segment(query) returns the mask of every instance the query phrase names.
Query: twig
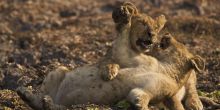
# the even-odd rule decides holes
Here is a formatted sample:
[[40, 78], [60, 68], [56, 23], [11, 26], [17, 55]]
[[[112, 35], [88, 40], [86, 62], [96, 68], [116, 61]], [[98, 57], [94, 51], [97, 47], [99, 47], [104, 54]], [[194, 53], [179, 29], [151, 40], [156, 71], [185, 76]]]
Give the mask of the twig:
[[209, 105], [213, 107], [211, 108], [220, 109], [220, 104], [219, 104], [215, 102], [211, 99], [207, 97], [203, 96], [199, 96], [200, 100], [204, 103]]

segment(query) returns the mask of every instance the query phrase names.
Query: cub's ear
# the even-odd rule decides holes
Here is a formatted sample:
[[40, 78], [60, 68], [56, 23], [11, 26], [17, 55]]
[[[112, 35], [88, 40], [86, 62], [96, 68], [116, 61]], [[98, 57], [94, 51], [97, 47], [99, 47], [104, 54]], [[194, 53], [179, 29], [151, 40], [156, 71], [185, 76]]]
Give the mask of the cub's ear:
[[203, 58], [198, 55], [195, 56], [190, 60], [193, 67], [200, 73], [205, 70], [205, 62]]
[[123, 4], [118, 7], [117, 7], [113, 10], [112, 17], [115, 23], [120, 24], [126, 24], [130, 22], [131, 17], [138, 14], [138, 11], [135, 5], [129, 2], [124, 2]]
[[155, 21], [156, 23], [156, 30], [158, 34], [164, 26], [167, 21], [164, 15], [159, 15], [161, 16], [156, 17]]

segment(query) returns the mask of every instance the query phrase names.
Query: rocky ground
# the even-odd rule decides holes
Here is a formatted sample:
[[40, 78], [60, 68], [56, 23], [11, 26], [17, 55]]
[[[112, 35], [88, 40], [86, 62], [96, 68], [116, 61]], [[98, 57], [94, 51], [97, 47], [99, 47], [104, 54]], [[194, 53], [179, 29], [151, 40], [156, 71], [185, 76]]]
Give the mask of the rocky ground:
[[[0, 109], [12, 110], [11, 109], [19, 110], [32, 109], [22, 101], [15, 91], [18, 86], [28, 86], [35, 89], [39, 87], [47, 73], [60, 65], [64, 65], [71, 69], [87, 64], [92, 64], [105, 54], [107, 49], [110, 48], [113, 40], [116, 36], [113, 22], [111, 18], [111, 13], [116, 3], [123, 1], [111, 0], [1, 0], [0, 3]], [[198, 74], [198, 83], [197, 87], [200, 95], [212, 98], [215, 102], [220, 103], [220, 19], [220, 0], [207, 0], [208, 4], [204, 9], [206, 14], [202, 15], [198, 15], [195, 9], [190, 5], [181, 0], [172, 0], [155, 3], [154, 0], [141, 0], [137, 1], [133, 0], [133, 3], [142, 11], [153, 17], [163, 14], [167, 17], [168, 21], [163, 32], [171, 32], [179, 41], [183, 43], [189, 48], [191, 52], [201, 55], [206, 61], [206, 70], [202, 73]], [[114, 109], [118, 109], [122, 106], [126, 105], [123, 101], [118, 104], [110, 106]], [[81, 108], [88, 109], [89, 105], [79, 105], [74, 107], [78, 109]], [[91, 107], [98, 108], [107, 108], [104, 106], [91, 105]], [[211, 109], [209, 104], [204, 104], [207, 109]]]

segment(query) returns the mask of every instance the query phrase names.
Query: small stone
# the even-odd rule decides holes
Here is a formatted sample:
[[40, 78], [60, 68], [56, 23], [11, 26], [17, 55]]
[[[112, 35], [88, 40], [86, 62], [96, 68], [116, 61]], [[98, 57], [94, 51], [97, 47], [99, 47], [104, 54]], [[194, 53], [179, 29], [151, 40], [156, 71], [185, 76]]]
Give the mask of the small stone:
[[61, 10], [63, 11], [59, 11], [61, 12], [59, 13], [61, 17], [67, 17], [76, 16], [77, 14], [77, 12], [73, 10]]

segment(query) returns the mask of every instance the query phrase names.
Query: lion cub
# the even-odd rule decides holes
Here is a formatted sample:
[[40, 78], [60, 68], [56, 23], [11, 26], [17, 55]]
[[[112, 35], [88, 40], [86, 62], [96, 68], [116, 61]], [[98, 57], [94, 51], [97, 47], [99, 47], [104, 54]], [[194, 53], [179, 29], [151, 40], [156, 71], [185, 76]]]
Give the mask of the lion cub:
[[[161, 72], [168, 75], [165, 76], [169, 76], [173, 78], [171, 79], [176, 79], [176, 81], [179, 85], [181, 88], [172, 98], [171, 100], [167, 100], [163, 103], [169, 108], [174, 110], [178, 108], [183, 110], [181, 103], [182, 98], [185, 96], [185, 89], [188, 89], [187, 84], [192, 78], [194, 74], [194, 70], [195, 70], [200, 73], [202, 71], [205, 69], [205, 65], [204, 61], [200, 56], [191, 54], [183, 44], [177, 41], [168, 33], [166, 33], [162, 38], [159, 44], [159, 46], [156, 46], [152, 51], [151, 55], [153, 56], [163, 64], [165, 68], [167, 64], [167, 68], [174, 68], [171, 66], [177, 65], [181, 65], [185, 63], [185, 66], [176, 66], [174, 70], [170, 69], [163, 68]], [[201, 110], [201, 108], [191, 107], [193, 106], [189, 107], [190, 104], [186, 105], [188, 104], [185, 105], [186, 109]], [[174, 106], [170, 106], [170, 104], [174, 104]], [[190, 70], [191, 71], [186, 72], [186, 70]], [[187, 75], [188, 73], [188, 77]], [[184, 86], [185, 84], [185, 88]]]
[[[114, 10], [112, 14], [112, 17], [116, 25], [116, 30], [118, 31], [118, 35], [119, 37], [115, 41], [113, 47], [113, 48], [107, 55], [104, 60], [103, 60], [99, 63], [100, 71], [103, 80], [111, 80], [115, 78], [113, 77], [116, 77], [118, 72], [120, 68], [133, 67], [138, 66], [138, 64], [145, 64], [149, 67], [147, 68], [150, 69], [154, 69], [154, 68], [151, 63], [146, 64], [146, 63], [144, 62], [149, 62], [149, 60], [144, 58], [136, 58], [130, 59], [132, 55], [135, 57], [134, 53], [131, 52], [131, 50], [136, 52], [136, 54], [140, 56], [149, 55], [152, 48], [158, 41], [158, 37], [157, 35], [164, 26], [166, 22], [166, 18], [162, 15], [154, 19], [138, 12], [137, 8], [131, 3], [127, 2], [125, 2], [119, 7]], [[189, 78], [184, 86], [186, 89], [186, 94], [184, 100], [186, 108], [196, 110], [202, 110], [203, 106], [201, 102], [197, 93], [196, 86], [196, 72], [192, 70]], [[159, 60], [164, 61], [165, 59], [167, 62], [170, 56], [166, 55], [165, 56], [163, 52], [160, 52], [160, 54], [154, 55], [159, 52], [155, 51], [154, 50], [155, 54], [151, 56], [155, 57]], [[132, 48], [126, 49], [124, 45], [130, 45], [128, 46]], [[168, 52], [165, 54], [170, 54], [173, 52], [169, 53]], [[126, 39], [130, 39], [127, 42]], [[187, 49], [182, 49], [185, 50]]]
[[151, 17], [145, 14], [141, 13], [139, 13], [136, 7], [136, 6], [129, 2], [125, 2], [119, 7], [114, 10], [112, 14], [112, 17], [116, 25], [116, 30], [118, 31], [118, 35], [117, 39], [113, 42], [113, 46], [111, 50], [109, 50], [107, 54], [104, 58], [104, 59], [99, 62], [98, 62], [100, 70], [101, 75], [104, 80], [112, 80], [117, 74], [119, 69], [122, 68], [136, 67], [140, 65], [144, 64], [148, 65], [149, 69], [153, 68], [150, 64], [145, 62], [145, 60], [149, 60], [150, 59], [145, 59], [145, 54], [148, 54], [152, 48], [154, 44], [158, 41], [158, 34], [164, 26], [166, 22], [166, 19], [164, 15], [159, 16], [154, 19]]

